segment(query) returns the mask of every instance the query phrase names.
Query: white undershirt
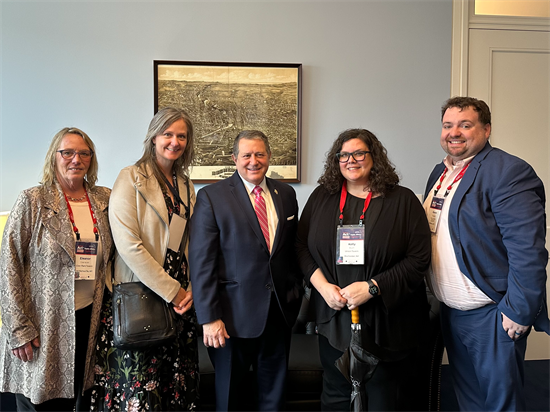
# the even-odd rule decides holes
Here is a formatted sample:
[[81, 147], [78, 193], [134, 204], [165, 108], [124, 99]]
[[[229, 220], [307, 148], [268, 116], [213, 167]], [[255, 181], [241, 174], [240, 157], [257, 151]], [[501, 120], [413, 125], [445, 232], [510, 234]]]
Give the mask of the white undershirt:
[[[453, 184], [452, 189], [445, 199], [437, 227], [436, 233], [432, 233], [431, 241], [432, 247], [432, 257], [430, 273], [427, 279], [430, 289], [438, 300], [453, 308], [465, 311], [482, 307], [493, 302], [490, 298], [486, 295], [468, 278], [460, 270], [451, 239], [448, 219], [450, 206], [454, 195], [462, 179]], [[472, 160], [474, 156], [457, 162], [454, 166], [448, 156], [443, 160], [448, 169], [447, 174], [438, 193], [438, 197], [443, 197], [447, 188], [464, 167]], [[428, 215], [435, 190], [439, 182], [439, 177], [424, 202], [424, 209]]]
[[[95, 241], [95, 235], [93, 232], [93, 223], [88, 202], [75, 202], [69, 201], [73, 214], [75, 222], [80, 234], [81, 240], [86, 240], [90, 239]], [[75, 311], [86, 307], [92, 303], [95, 289], [95, 280], [75, 280]], [[98, 279], [98, 272], [102, 262], [102, 246], [101, 241], [99, 241], [98, 248], [98, 253], [96, 263], [96, 273], [95, 278]], [[74, 238], [76, 242], [76, 234], [73, 232]]]
[[[273, 251], [273, 244], [275, 235], [277, 228], [278, 223], [278, 219], [271, 194], [267, 186], [265, 177], [259, 185], [263, 190], [261, 194], [265, 201], [266, 205], [266, 210], [268, 218], [269, 231], [270, 245], [270, 250]], [[249, 198], [254, 209], [255, 209], [255, 195], [252, 191], [256, 185], [245, 180], [239, 174], [245, 186], [249, 195]]]

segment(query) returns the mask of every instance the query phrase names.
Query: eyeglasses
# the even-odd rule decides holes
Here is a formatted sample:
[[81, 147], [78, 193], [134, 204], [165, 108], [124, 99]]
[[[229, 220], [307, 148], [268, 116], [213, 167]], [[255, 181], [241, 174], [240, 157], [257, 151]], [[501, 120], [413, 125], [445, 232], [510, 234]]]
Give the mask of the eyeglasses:
[[351, 153], [344, 152], [336, 153], [336, 157], [340, 163], [345, 163], [349, 161], [351, 155], [355, 161], [362, 161], [364, 160], [367, 153], [372, 153], [369, 151], [356, 151], [352, 153]]
[[78, 151], [69, 149], [65, 149], [67, 150], [59, 150], [56, 152], [60, 153], [63, 158], [68, 160], [73, 158], [78, 154], [81, 160], [88, 160], [92, 158], [94, 153], [93, 151], [89, 150]]

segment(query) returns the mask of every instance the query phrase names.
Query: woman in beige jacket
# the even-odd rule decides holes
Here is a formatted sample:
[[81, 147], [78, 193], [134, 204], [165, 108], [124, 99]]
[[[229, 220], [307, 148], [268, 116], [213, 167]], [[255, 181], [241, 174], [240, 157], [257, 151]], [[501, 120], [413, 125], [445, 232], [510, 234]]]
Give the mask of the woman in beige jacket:
[[[187, 172], [193, 157], [193, 127], [189, 117], [182, 109], [166, 108], [159, 111], [152, 120], [144, 144], [144, 154], [137, 163], [122, 170], [115, 183], [110, 203], [111, 226], [117, 251], [115, 262], [115, 283], [141, 281], [166, 301], [171, 303], [177, 315], [178, 337], [172, 344], [133, 351], [112, 348], [112, 304], [110, 296], [105, 299], [103, 318], [104, 326], [100, 335], [96, 376], [97, 387], [93, 393], [92, 410], [191, 410], [196, 408], [198, 393], [198, 353], [196, 335], [196, 319], [187, 268], [187, 238], [185, 229], [191, 215], [195, 201], [195, 190]], [[181, 221], [184, 235], [175, 242], [170, 242], [171, 228], [176, 221]]]

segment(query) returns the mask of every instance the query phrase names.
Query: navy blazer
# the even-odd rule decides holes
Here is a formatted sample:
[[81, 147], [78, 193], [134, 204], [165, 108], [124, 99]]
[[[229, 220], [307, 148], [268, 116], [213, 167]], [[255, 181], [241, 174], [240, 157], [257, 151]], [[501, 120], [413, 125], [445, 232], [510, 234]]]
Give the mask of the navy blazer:
[[264, 329], [267, 319], [273, 290], [289, 327], [294, 324], [301, 304], [302, 280], [303, 276], [299, 270], [294, 246], [298, 219], [298, 207], [295, 192], [291, 186], [272, 179], [266, 178], [278, 219], [278, 223], [271, 254], [269, 251], [247, 191], [239, 175], [236, 171], [230, 178], [202, 188], [199, 192], [190, 225], [189, 265], [195, 307], [199, 324], [205, 324], [221, 318], [230, 337], [253, 338], [260, 336]]
[[[461, 271], [488, 296], [498, 304], [499, 310], [515, 322], [525, 326], [534, 325], [536, 329], [550, 334], [550, 322], [548, 318], [546, 299], [546, 266], [548, 262], [548, 253], [545, 246], [546, 223], [544, 186], [532, 167], [524, 161], [488, 144], [475, 156], [456, 190], [449, 211], [449, 228], [456, 258]], [[446, 168], [441, 162], [432, 171], [427, 184], [425, 197]]]

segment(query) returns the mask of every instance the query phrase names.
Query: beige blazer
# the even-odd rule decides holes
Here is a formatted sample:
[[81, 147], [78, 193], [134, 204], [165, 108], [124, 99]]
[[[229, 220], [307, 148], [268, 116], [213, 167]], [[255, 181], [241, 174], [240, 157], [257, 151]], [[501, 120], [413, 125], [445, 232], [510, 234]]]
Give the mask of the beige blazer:
[[[112, 232], [117, 251], [115, 261], [115, 283], [140, 281], [150, 288], [168, 302], [172, 302], [180, 287], [180, 283], [165, 272], [163, 266], [169, 240], [169, 226], [168, 213], [160, 186], [152, 171], [148, 168], [133, 165], [122, 169], [114, 185], [109, 206], [109, 215]], [[178, 178], [179, 192], [182, 200], [187, 204], [187, 191], [185, 182], [182, 178]], [[192, 213], [196, 199], [194, 186], [189, 178], [190, 190], [190, 209]], [[183, 245], [186, 255], [188, 245]], [[184, 213], [183, 207], [181, 213], [182, 217]]]
[[[5, 229], [0, 256], [0, 303], [3, 323], [0, 333], [0, 391], [21, 393], [37, 404], [53, 398], [74, 398], [75, 309], [74, 305], [75, 243], [66, 203], [59, 185], [49, 187], [37, 186], [21, 192], [11, 212]], [[87, 191], [98, 222], [103, 254], [103, 261], [95, 287], [85, 373], [85, 389], [93, 386], [96, 338], [108, 264], [114, 250], [108, 220], [108, 205], [110, 189], [97, 186]], [[40, 338], [41, 346], [34, 351], [35, 359], [30, 362], [23, 362], [14, 356], [11, 351], [36, 338]]]

